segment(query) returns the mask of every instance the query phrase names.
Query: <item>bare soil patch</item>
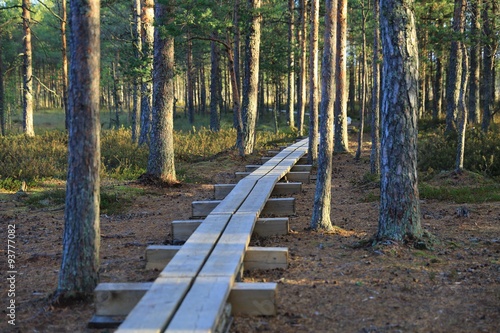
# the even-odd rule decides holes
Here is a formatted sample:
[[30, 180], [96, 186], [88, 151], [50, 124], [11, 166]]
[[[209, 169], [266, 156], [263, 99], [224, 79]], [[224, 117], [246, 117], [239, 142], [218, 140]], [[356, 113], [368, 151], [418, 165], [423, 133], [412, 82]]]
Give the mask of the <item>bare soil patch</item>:
[[[369, 238], [376, 232], [378, 212], [378, 187], [361, 182], [369, 167], [367, 160], [356, 162], [351, 154], [334, 155], [335, 170], [333, 182], [333, 222], [345, 231], [333, 235], [310, 231], [308, 227], [313, 204], [314, 184], [305, 184], [302, 193], [297, 194], [297, 214], [290, 218], [291, 231], [288, 235], [252, 240], [253, 244], [264, 246], [284, 246], [290, 249], [289, 269], [245, 272], [244, 281], [275, 281], [279, 283], [277, 317], [236, 317], [231, 329], [232, 333], [264, 332], [500, 332], [500, 203], [460, 204], [427, 200], [422, 202], [422, 225], [439, 240], [432, 250], [422, 250], [390, 243], [373, 247], [357, 247], [358, 242]], [[61, 308], [50, 307], [49, 296], [56, 288], [61, 255], [63, 224], [63, 209], [53, 206], [30, 209], [13, 193], [0, 200], [1, 238], [3, 242], [1, 304], [3, 318], [0, 323], [0, 332], [109, 332], [113, 330], [95, 330], [86, 327], [94, 311], [92, 302], [84, 302]], [[118, 214], [101, 216], [101, 282], [127, 282], [154, 281], [159, 271], [145, 271], [145, 249], [147, 245], [168, 243], [171, 239], [170, 224], [172, 220], [190, 218], [191, 201], [213, 198], [212, 184], [184, 184], [174, 188], [145, 187], [145, 194], [136, 197]], [[16, 224], [16, 326], [7, 324], [8, 289], [6, 245], [8, 224]], [[245, 160], [233, 161], [232, 168], [216, 169], [217, 161], [213, 161], [214, 169], [204, 169], [203, 179], [213, 179], [213, 183], [234, 182], [233, 172], [244, 170], [244, 164], [256, 164], [255, 157]], [[468, 217], [459, 213], [464, 207], [469, 211]], [[132, 187], [141, 185], [130, 183]]]

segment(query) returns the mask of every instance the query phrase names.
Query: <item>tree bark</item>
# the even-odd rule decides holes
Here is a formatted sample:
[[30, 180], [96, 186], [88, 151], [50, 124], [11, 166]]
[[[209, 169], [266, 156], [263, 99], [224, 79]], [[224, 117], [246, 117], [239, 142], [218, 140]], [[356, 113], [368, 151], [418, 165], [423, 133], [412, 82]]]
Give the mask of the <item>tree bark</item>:
[[379, 241], [387, 239], [398, 241], [421, 237], [423, 233], [420, 221], [420, 211], [417, 172], [417, 123], [418, 101], [418, 55], [417, 42], [412, 0], [380, 0], [380, 21], [383, 56], [383, 89], [381, 113], [381, 193], [378, 231], [376, 237]]
[[309, 110], [310, 116], [308, 158], [308, 163], [312, 164], [316, 163], [318, 151], [317, 149], [318, 141], [318, 104], [319, 100], [318, 95], [318, 58], [319, 12], [319, 0], [311, 0], [311, 29], [310, 33], [309, 76]]
[[[220, 86], [219, 82], [221, 73], [220, 72], [220, 51], [217, 42], [211, 40], [211, 63], [210, 86], [210, 129], [217, 132], [220, 131], [220, 120], [219, 99], [220, 95], [219, 86]], [[214, 38], [218, 38], [217, 37], [214, 32]]]
[[331, 187], [333, 164], [332, 160], [334, 145], [334, 122], [335, 80], [336, 54], [337, 6], [336, 0], [326, 0], [325, 11], [325, 22], [324, 45], [322, 64], [322, 90], [320, 110], [321, 114], [320, 129], [321, 134], [318, 161], [317, 179], [312, 217], [310, 225], [313, 230], [333, 230], [331, 218]]
[[61, 0], [61, 17], [60, 24], [61, 42], [62, 64], [62, 74], [63, 106], [65, 114], [65, 127], [68, 131], [69, 128], [68, 101], [68, 70], [67, 47], [66, 29], [67, 19], [67, 9], [66, 0]]
[[379, 0], [373, 0], [373, 12], [375, 24], [373, 46], [373, 59], [372, 63], [373, 71], [372, 101], [371, 110], [371, 143], [370, 166], [370, 172], [373, 174], [380, 174], [380, 47], [379, 49], [380, 41], [379, 18], [380, 13]]
[[436, 72], [434, 86], [434, 106], [433, 119], [436, 120], [440, 118], [442, 114], [442, 110], [443, 108], [442, 104], [443, 100], [443, 80], [442, 76], [443, 72], [441, 57], [440, 51], [436, 55]]
[[234, 99], [237, 95], [239, 100], [233, 101], [233, 124], [234, 128], [242, 130], [243, 123], [242, 125], [241, 107], [240, 109], [241, 102], [240, 98], [241, 94], [241, 88], [240, 57], [240, 29], [239, 25], [240, 15], [240, 0], [235, 0], [234, 6], [233, 21], [234, 44], [233, 51], [228, 50], [228, 56], [231, 52], [230, 69], [232, 77], [232, 89], [237, 91], [233, 91], [233, 97]]
[[[134, 74], [133, 81], [133, 101], [131, 121], [131, 130], [132, 142], [136, 143], [138, 140], [138, 135], [140, 128], [138, 118], [140, 116], [141, 102], [140, 81], [140, 77], [138, 74]], [[133, 14], [134, 16], [133, 37], [134, 55], [137, 60], [141, 59], [142, 40], [141, 39], [141, 0], [134, 0]]]
[[31, 4], [29, 0], [23, 0], [22, 4], [23, 26], [24, 33], [23, 44], [24, 49], [23, 62], [23, 132], [28, 136], [34, 136], [33, 117], [33, 87], [32, 64], [32, 55], [31, 32], [31, 17], [30, 19]]
[[[173, 130], [173, 105], [174, 97], [173, 93], [174, 75], [174, 38], [161, 32], [157, 26], [154, 30], [153, 85], [153, 101], [151, 134], [149, 155], [147, 169], [148, 176], [163, 182], [170, 184], [177, 183], [174, 159]], [[155, 8], [155, 15], [157, 22], [171, 24], [174, 19], [174, 6], [170, 1], [168, 4], [156, 3]]]
[[258, 11], [261, 5], [261, 0], [248, 0], [248, 5], [251, 12], [251, 21], [245, 44], [246, 51], [245, 60], [245, 73], [243, 87], [242, 113], [244, 126], [243, 133], [238, 133], [241, 138], [241, 145], [239, 145], [240, 156], [245, 156], [253, 153], [255, 144], [257, 110], [258, 102], [259, 60], [262, 16]]
[[468, 60], [467, 51], [465, 45], [461, 42], [462, 54], [463, 52], [462, 67], [462, 72], [460, 90], [459, 100], [458, 107], [459, 116], [458, 127], [458, 140], [456, 162], [456, 172], [462, 172], [464, 168], [465, 137], [466, 132], [467, 120], [468, 116], [467, 103], [466, 99], [468, 79], [469, 75], [468, 68]]
[[474, 124], [479, 124], [481, 112], [480, 103], [480, 71], [481, 49], [481, 28], [480, 19], [481, 11], [480, 11], [482, 0], [474, 0], [470, 2], [472, 6], [471, 21], [471, 37], [472, 41], [470, 57], [470, 76], [469, 83], [470, 81], [469, 102], [469, 120]]
[[366, 28], [367, 12], [364, 7], [365, 5], [363, 0], [362, 5], [362, 39], [361, 62], [361, 70], [359, 83], [361, 88], [360, 95], [360, 123], [358, 137], [358, 145], [355, 157], [356, 161], [360, 159], [361, 155], [364, 133], [364, 126], [366, 110], [366, 92], [367, 88], [366, 67]]
[[306, 106], [306, 102], [307, 96], [306, 97], [307, 67], [307, 54], [306, 50], [307, 42], [307, 9], [306, 0], [300, 0], [300, 23], [301, 21], [300, 29], [298, 35], [298, 43], [300, 51], [299, 78], [297, 103], [298, 115], [297, 125], [298, 127], [298, 135], [303, 137], [304, 131], [304, 119]]
[[446, 80], [446, 132], [456, 131], [456, 121], [458, 106], [458, 102], [460, 90], [461, 73], [462, 53], [460, 46], [460, 36], [463, 34], [465, 25], [465, 16], [466, 0], [455, 0], [455, 6], [453, 22], [453, 31], [454, 35], [451, 45], [448, 69]]
[[195, 114], [194, 105], [194, 73], [192, 53], [192, 41], [190, 37], [190, 31], [187, 34], [187, 50], [186, 54], [187, 88], [187, 106], [188, 119], [190, 124], [194, 124], [194, 112]]
[[70, 119], [69, 125], [68, 160], [68, 173], [66, 189], [65, 222], [63, 241], [63, 254], [56, 296], [56, 300], [78, 297], [91, 297], [98, 282], [100, 235], [99, 221], [100, 155], [99, 83], [100, 73], [100, 0], [70, 0], [71, 25], [70, 42], [71, 53], [69, 95], [68, 103]]
[[338, 0], [337, 40], [336, 75], [336, 95], [334, 115], [334, 129], [335, 133], [334, 138], [334, 152], [349, 152], [347, 113], [347, 77], [346, 75], [347, 67], [347, 0]]
[[0, 132], [2, 136], [6, 136], [6, 122], [5, 103], [4, 82], [4, 74], [3, 65], [2, 54], [3, 50], [0, 46]]
[[141, 120], [139, 141], [139, 145], [148, 144], [150, 139], [152, 111], [152, 90], [151, 73], [153, 69], [153, 55], [154, 33], [154, 0], [141, 0], [142, 13], [141, 17], [142, 25], [141, 33], [142, 43], [143, 69], [142, 73], [141, 96]]
[[294, 23], [295, 0], [288, 0], [289, 17], [288, 28], [289, 55], [288, 64], [288, 99], [287, 103], [288, 107], [288, 122], [291, 129], [295, 128], [295, 87], [295, 40]]
[[486, 133], [489, 129], [492, 116], [492, 111], [494, 106], [495, 82], [494, 78], [495, 56], [498, 46], [498, 40], [495, 34], [495, 19], [497, 8], [496, 0], [485, 0], [483, 11], [483, 28], [485, 40], [483, 48], [483, 78], [482, 82], [483, 88], [483, 109], [482, 130]]

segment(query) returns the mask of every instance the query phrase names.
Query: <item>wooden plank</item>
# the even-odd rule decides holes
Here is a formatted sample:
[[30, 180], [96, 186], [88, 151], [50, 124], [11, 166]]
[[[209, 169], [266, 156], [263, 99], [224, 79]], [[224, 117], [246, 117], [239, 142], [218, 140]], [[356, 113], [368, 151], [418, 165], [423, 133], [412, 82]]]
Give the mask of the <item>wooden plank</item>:
[[234, 278], [230, 276], [214, 276], [208, 277], [197, 277], [196, 280], [169, 324], [165, 332], [183, 332], [209, 333], [214, 332], [224, 311], [227, 300], [234, 282]]
[[278, 247], [249, 247], [246, 252], [244, 262], [244, 270], [263, 269], [286, 269], [288, 266], [288, 248]]
[[[286, 183], [282, 182], [280, 183], [276, 183], [272, 192], [271, 191], [271, 196], [290, 195], [302, 192], [302, 182], [290, 182]], [[226, 195], [230, 193], [233, 188], [234, 188], [235, 184], [215, 184], [214, 187], [214, 200], [220, 200], [224, 199]]]
[[181, 248], [181, 246], [173, 245], [151, 245], [146, 248], [146, 269], [154, 269], [163, 270], [165, 267], [171, 260]]
[[223, 199], [221, 203], [210, 212], [210, 214], [233, 214], [240, 206], [244, 201], [257, 183], [258, 178], [254, 177], [247, 177], [246, 179], [242, 180], [236, 184], [235, 188]]
[[276, 235], [284, 235], [288, 233], [289, 229], [289, 218], [259, 218], [256, 223], [254, 229], [254, 234], [263, 237], [271, 236]]
[[261, 167], [263, 166], [261, 165], [246, 165], [245, 167], [245, 171], [248, 172], [252, 172], [256, 170]]
[[192, 204], [192, 217], [194, 218], [205, 217], [209, 215], [211, 211], [212, 211], [223, 201], [219, 200], [204, 200], [202, 201], [193, 201]]
[[[297, 162], [296, 164], [300, 165], [301, 164], [307, 164], [307, 157], [301, 157]], [[273, 157], [261, 157], [262, 164], [263, 163], [265, 163], [271, 159]]]
[[257, 219], [256, 214], [243, 214], [237, 213], [231, 217], [231, 219], [214, 249], [197, 277], [204, 276], [230, 276], [235, 279], [243, 262], [244, 256], [250, 240], [253, 229]]
[[171, 228], [172, 238], [174, 242], [179, 241], [186, 241], [203, 221], [204, 220], [198, 219], [200, 220], [176, 220], [171, 222]]
[[119, 317], [105, 316], [94, 315], [89, 322], [87, 326], [88, 328], [95, 329], [114, 329], [118, 327], [123, 321], [124, 319], [123, 317]]
[[284, 176], [284, 180], [294, 182], [310, 183], [310, 172], [289, 172]]
[[158, 277], [150, 288], [132, 310], [115, 333], [162, 333], [167, 324], [174, 315], [175, 312], [190, 287], [193, 280], [192, 278], [166, 278]]
[[159, 275], [163, 277], [195, 277], [201, 269], [220, 237], [223, 231], [230, 219], [232, 215], [209, 215], [190, 237]]
[[[288, 228], [289, 223], [288, 218], [263, 218], [257, 220], [254, 230], [254, 234], [256, 234], [261, 237], [265, 237], [275, 235], [284, 235], [288, 233], [289, 227]], [[204, 220], [179, 220], [171, 222], [174, 227], [173, 228], [173, 239], [177, 241], [186, 241]], [[289, 184], [287, 183], [281, 183], [284, 184]]]
[[127, 316], [129, 313], [151, 287], [153, 283], [149, 282], [143, 283], [101, 283], [95, 288], [94, 292], [95, 314], [98, 316]]
[[310, 165], [295, 165], [291, 168], [291, 172], [308, 172], [310, 173], [312, 169], [312, 165], [308, 164]]
[[268, 200], [261, 213], [261, 215], [289, 216], [294, 215], [296, 211], [295, 208], [295, 198], [272, 198]]
[[232, 314], [235, 315], [263, 316], [275, 316], [277, 312], [276, 296], [277, 294], [277, 283], [235, 283], [230, 293], [228, 300], [232, 307]]
[[259, 180], [255, 187], [249, 194], [245, 201], [238, 210], [238, 213], [241, 213], [245, 214], [250, 213], [255, 214], [258, 216], [263, 209], [267, 205], [266, 202], [275, 200], [269, 198], [277, 180], [275, 177], [270, 177], [266, 176]]

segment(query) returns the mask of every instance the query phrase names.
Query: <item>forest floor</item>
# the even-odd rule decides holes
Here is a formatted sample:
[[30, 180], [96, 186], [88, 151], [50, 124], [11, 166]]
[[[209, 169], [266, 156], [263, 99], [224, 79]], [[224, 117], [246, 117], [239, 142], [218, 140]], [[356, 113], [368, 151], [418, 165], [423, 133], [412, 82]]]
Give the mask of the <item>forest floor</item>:
[[[370, 168], [366, 151], [365, 158], [358, 162], [349, 154], [334, 155], [332, 210], [333, 222], [344, 230], [340, 233], [330, 234], [311, 231], [308, 227], [313, 204], [314, 183], [304, 185], [302, 193], [296, 194], [297, 212], [290, 219], [289, 235], [252, 240], [253, 245], [289, 247], [289, 269], [245, 272], [244, 281], [278, 281], [278, 312], [276, 317], [236, 317], [231, 328], [232, 333], [263, 332], [467, 332], [500, 332], [500, 202], [476, 204], [459, 204], [429, 200], [421, 201], [422, 226], [439, 240], [430, 251], [390, 243], [373, 246], [358, 246], [376, 233], [378, 210], [378, 189], [376, 185], [362, 181]], [[0, 212], [2, 248], [1, 299], [2, 319], [0, 323], [0, 332], [113, 332], [86, 328], [95, 310], [92, 302], [84, 302], [65, 307], [51, 307], [49, 300], [57, 285], [64, 220], [62, 207], [45, 202], [43, 208], [30, 208], [12, 193], [0, 195]], [[101, 262], [100, 277], [102, 282], [129, 282], [154, 281], [159, 272], [145, 270], [145, 249], [147, 245], [168, 243], [171, 239], [170, 221], [190, 218], [191, 202], [213, 197], [213, 184], [235, 182], [233, 171], [244, 171], [244, 165], [256, 163], [258, 155], [243, 161], [234, 155], [225, 155], [240, 167], [229, 167], [221, 171], [224, 160], [205, 162], [203, 171], [210, 181], [205, 184], [185, 184], [176, 188], [144, 187], [133, 182], [125, 185], [143, 189], [143, 194], [124, 204], [120, 214], [101, 215]], [[8, 325], [8, 294], [6, 245], [9, 225], [15, 224], [16, 260], [15, 300], [16, 308], [15, 326]], [[459, 177], [444, 179], [435, 180], [443, 186], [466, 185], [474, 180]]]

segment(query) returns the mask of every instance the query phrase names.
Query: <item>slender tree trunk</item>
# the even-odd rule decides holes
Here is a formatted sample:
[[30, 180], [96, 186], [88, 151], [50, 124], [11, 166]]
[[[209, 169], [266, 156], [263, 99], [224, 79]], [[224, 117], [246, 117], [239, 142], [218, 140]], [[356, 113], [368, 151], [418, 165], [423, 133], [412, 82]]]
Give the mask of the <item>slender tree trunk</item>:
[[481, 11], [480, 11], [482, 0], [474, 0], [470, 2], [472, 6], [471, 21], [471, 35], [472, 41], [470, 57], [470, 75], [469, 108], [469, 120], [474, 124], [479, 124], [481, 112], [480, 103], [480, 71], [481, 49], [481, 30], [480, 19]]
[[458, 102], [460, 90], [462, 55], [459, 38], [464, 33], [466, 0], [455, 0], [455, 6], [453, 22], [453, 31], [455, 35], [453, 38], [451, 45], [449, 62], [446, 83], [446, 132], [456, 131], [456, 119], [458, 107]]
[[441, 58], [439, 53], [436, 57], [436, 75], [434, 85], [434, 110], [433, 117], [436, 121], [442, 114], [443, 105], [442, 107], [443, 96], [443, 76], [442, 78], [443, 71]]
[[206, 111], [207, 95], [205, 75], [205, 69], [202, 63], [200, 61], [199, 69], [200, 95], [200, 113], [202, 114], [206, 114], [207, 110]]
[[[131, 130], [132, 142], [136, 143], [138, 140], [138, 135], [140, 128], [138, 118], [140, 115], [141, 104], [140, 79], [139, 75], [134, 74], [133, 81], [133, 101], [131, 121]], [[134, 18], [133, 43], [134, 49], [134, 57], [140, 61], [141, 55], [142, 44], [141, 35], [141, 0], [134, 0], [134, 8], [133, 12]]]
[[461, 172], [464, 168], [465, 135], [466, 133], [467, 120], [468, 116], [467, 103], [466, 99], [468, 79], [469, 75], [468, 68], [468, 60], [467, 51], [465, 45], [461, 43], [463, 55], [462, 64], [462, 71], [460, 91], [459, 101], [458, 106], [459, 113], [458, 132], [458, 141], [457, 150], [456, 163], [455, 167], [457, 172]]
[[[231, 59], [232, 63], [230, 66], [232, 69], [231, 75], [235, 75], [232, 79], [233, 85], [232, 83], [233, 90], [236, 89], [236, 92], [233, 92], [233, 98], [236, 96], [241, 96], [241, 84], [240, 77], [241, 79], [240, 68], [240, 31], [239, 22], [240, 0], [235, 0], [234, 5], [233, 20], [234, 46]], [[234, 128], [242, 130], [242, 119], [240, 106], [242, 102], [238, 99], [237, 101], [233, 101], [233, 124]]]
[[[220, 122], [219, 99], [220, 95], [219, 86], [220, 86], [219, 82], [221, 73], [220, 72], [220, 53], [218, 43], [212, 40], [211, 43], [211, 63], [210, 86], [210, 129], [217, 132], [220, 131]], [[217, 36], [214, 32], [214, 38], [217, 38]]]
[[495, 82], [494, 78], [495, 56], [498, 46], [498, 39], [495, 34], [495, 19], [497, 8], [496, 0], [485, 0], [483, 11], [483, 28], [485, 39], [486, 40], [483, 47], [483, 78], [482, 82], [483, 88], [483, 111], [482, 130], [486, 132], [489, 130], [492, 116], [492, 111], [494, 107]]
[[[173, 93], [174, 67], [174, 37], [163, 34], [159, 28], [154, 28], [154, 35], [153, 81], [153, 98], [152, 121], [150, 148], [147, 169], [148, 176], [161, 181], [171, 184], [177, 182], [174, 159], [173, 130], [173, 105], [174, 97]], [[171, 0], [167, 4], [155, 3], [155, 17], [158, 22], [172, 23], [174, 19], [174, 7]]]
[[65, 220], [63, 239], [63, 254], [56, 296], [56, 301], [78, 297], [91, 297], [98, 283], [100, 236], [99, 217], [100, 177], [100, 130], [99, 107], [100, 49], [100, 0], [70, 0], [71, 21], [70, 46], [71, 52], [69, 96], [69, 116], [68, 173], [66, 189]]
[[361, 71], [359, 83], [361, 88], [360, 100], [361, 104], [360, 109], [360, 123], [358, 139], [358, 145], [355, 157], [356, 161], [360, 159], [361, 155], [364, 133], [364, 126], [366, 110], [366, 92], [367, 88], [366, 69], [366, 28], [367, 12], [364, 7], [364, 0], [363, 0], [362, 7], [362, 40], [361, 63]]
[[4, 73], [2, 55], [3, 50], [0, 46], [0, 132], [2, 136], [6, 136], [6, 121], [5, 104], [4, 83]]
[[334, 129], [335, 133], [334, 138], [334, 152], [349, 152], [347, 115], [347, 67], [347, 0], [338, 0], [337, 40], [336, 75], [336, 95], [334, 115]]
[[300, 52], [299, 76], [298, 93], [298, 121], [298, 135], [303, 137], [304, 133], [304, 119], [306, 107], [306, 99], [307, 68], [307, 54], [306, 50], [307, 40], [307, 9], [306, 0], [300, 0], [300, 20], [301, 24], [298, 36], [298, 41]]
[[295, 0], [288, 0], [289, 10], [289, 19], [288, 26], [289, 24], [288, 35], [289, 44], [288, 75], [288, 99], [287, 103], [288, 107], [288, 117], [289, 127], [293, 129], [295, 128], [295, 88], [295, 34], [294, 23]]
[[193, 68], [192, 47], [192, 41], [190, 37], [190, 32], [188, 32], [187, 37], [188, 38], [187, 43], [186, 61], [187, 81], [187, 107], [188, 119], [190, 124], [194, 124], [194, 72]]
[[309, 78], [309, 86], [310, 90], [309, 93], [310, 97], [309, 102], [310, 119], [309, 134], [308, 163], [312, 164], [316, 163], [317, 156], [318, 152], [317, 148], [318, 142], [318, 104], [319, 100], [318, 95], [319, 95], [318, 88], [318, 52], [319, 18], [319, 0], [312, 0], [311, 13], [310, 51], [309, 60], [309, 69], [310, 73]]
[[321, 134], [318, 161], [317, 181], [315, 193], [312, 217], [310, 225], [312, 229], [330, 230], [334, 228], [331, 221], [331, 187], [333, 164], [332, 160], [334, 145], [334, 112], [335, 90], [336, 44], [335, 40], [337, 33], [337, 0], [326, 0], [325, 17], [325, 25], [324, 46], [322, 64], [322, 90], [320, 112], [321, 112], [320, 129]]
[[371, 122], [371, 140], [370, 171], [373, 174], [380, 174], [380, 47], [379, 49], [380, 41], [379, 18], [380, 13], [379, 0], [373, 0], [373, 12], [375, 24], [373, 46], [373, 60], [372, 64], [373, 70], [373, 76]]
[[251, 22], [246, 39], [245, 73], [243, 89], [242, 113], [244, 126], [243, 133], [239, 133], [244, 137], [239, 147], [241, 156], [245, 156], [253, 153], [254, 149], [256, 132], [255, 132], [257, 113], [258, 100], [259, 62], [261, 31], [261, 26], [262, 16], [258, 11], [261, 5], [261, 0], [248, 0], [248, 4], [252, 15]]
[[417, 123], [418, 101], [418, 55], [417, 42], [412, 0], [380, 0], [380, 20], [383, 55], [383, 90], [381, 114], [382, 135], [381, 140], [381, 193], [378, 231], [376, 237], [378, 241], [388, 239], [398, 241], [403, 241], [421, 237], [423, 233], [420, 221], [420, 211], [417, 172]]
[[153, 55], [154, 33], [154, 0], [141, 0], [142, 13], [141, 17], [142, 25], [141, 35], [142, 39], [142, 49], [143, 63], [145, 63], [145, 67], [143, 69], [141, 91], [141, 120], [139, 142], [140, 145], [149, 143], [151, 130], [152, 108], [152, 90], [151, 73], [153, 69]]
[[356, 69], [354, 61], [354, 59], [352, 59], [349, 68], [349, 79], [348, 100], [349, 112], [354, 113], [356, 108], [356, 96], [355, 73]]
[[22, 4], [23, 14], [23, 23], [24, 37], [23, 41], [24, 51], [23, 60], [24, 58], [23, 69], [23, 132], [28, 136], [34, 136], [33, 117], [33, 87], [32, 64], [31, 28], [31, 17], [30, 19], [31, 4], [29, 0], [23, 0]]
[[62, 89], [63, 91], [62, 102], [65, 114], [65, 128], [67, 129], [69, 128], [68, 117], [68, 70], [67, 47], [66, 29], [67, 19], [67, 9], [66, 0], [61, 0], [61, 17], [60, 24], [61, 42], [62, 64]]

